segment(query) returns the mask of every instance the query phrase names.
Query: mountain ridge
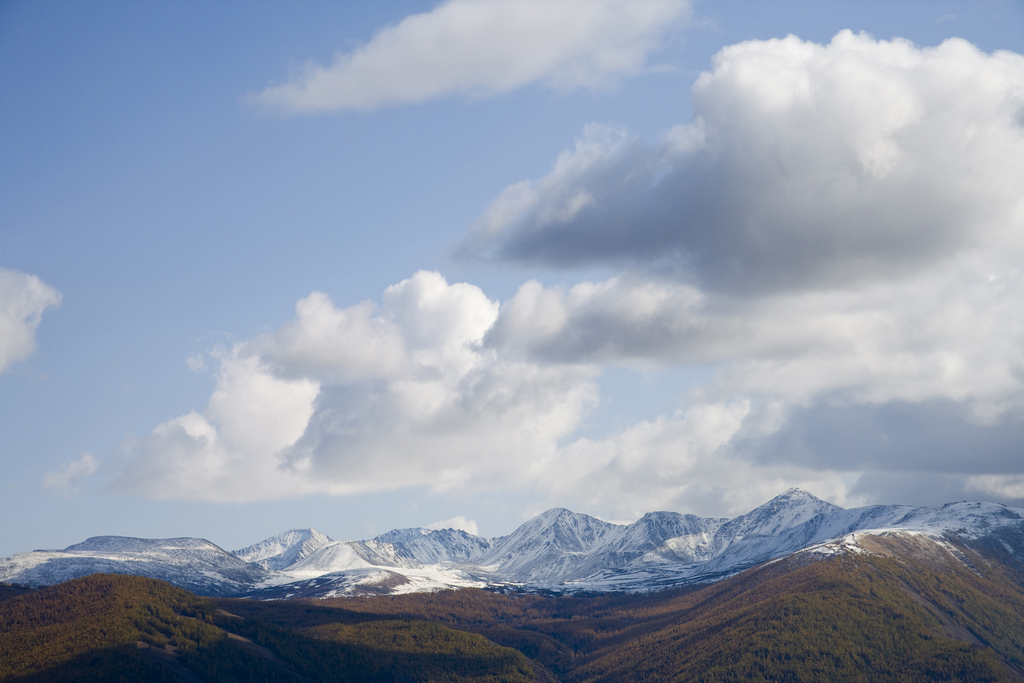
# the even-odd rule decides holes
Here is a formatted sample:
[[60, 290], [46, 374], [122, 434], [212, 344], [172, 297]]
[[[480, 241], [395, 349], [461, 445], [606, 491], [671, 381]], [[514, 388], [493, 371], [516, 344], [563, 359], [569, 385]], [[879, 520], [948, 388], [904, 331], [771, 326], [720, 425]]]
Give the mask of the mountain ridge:
[[[614, 524], [563, 508], [553, 508], [527, 521], [508, 535], [487, 539], [454, 529], [399, 528], [362, 541], [336, 541], [313, 529], [292, 529], [230, 553], [207, 540], [191, 538], [156, 539], [98, 536], [60, 550], [30, 552], [0, 559], [0, 580], [40, 586], [98, 572], [137, 574], [167, 580], [190, 590], [211, 595], [242, 595], [255, 598], [324, 597], [365, 593], [396, 593], [429, 591], [443, 588], [516, 586], [527, 589], [566, 592], [619, 590], [644, 591], [716, 581], [754, 566], [814, 548], [844, 548], [850, 552], [868, 552], [856, 537], [902, 534], [923, 535], [938, 541], [951, 537], [967, 542], [1008, 536], [1011, 545], [1024, 536], [1024, 511], [984, 502], [951, 503], [936, 509], [891, 504], [844, 509], [799, 489], [790, 489], [747, 513], [731, 519], [703, 517], [672, 512], [649, 512], [631, 525]], [[1019, 563], [1024, 556], [1009, 554]]]

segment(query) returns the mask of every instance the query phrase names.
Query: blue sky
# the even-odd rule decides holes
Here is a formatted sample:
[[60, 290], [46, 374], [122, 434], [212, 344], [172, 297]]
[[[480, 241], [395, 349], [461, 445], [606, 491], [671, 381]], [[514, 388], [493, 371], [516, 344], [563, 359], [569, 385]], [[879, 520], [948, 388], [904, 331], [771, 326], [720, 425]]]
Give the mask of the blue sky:
[[67, 545], [92, 535], [203, 536], [229, 549], [289, 528], [310, 525], [336, 538], [363, 538], [397, 527], [451, 522], [490, 536], [505, 534], [530, 515], [557, 504], [614, 521], [631, 521], [650, 508], [733, 516], [796, 484], [842, 505], [986, 499], [1024, 506], [1021, 258], [1024, 254], [1024, 6], [1019, 2], [518, 2], [468, 0], [445, 3], [3, 3], [0, 22], [0, 554]]

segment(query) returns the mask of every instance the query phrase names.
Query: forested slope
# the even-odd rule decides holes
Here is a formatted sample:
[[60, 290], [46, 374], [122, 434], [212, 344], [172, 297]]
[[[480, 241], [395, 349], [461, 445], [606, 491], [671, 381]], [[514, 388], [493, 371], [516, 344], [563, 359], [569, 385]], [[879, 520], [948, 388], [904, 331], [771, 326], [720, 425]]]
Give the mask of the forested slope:
[[534, 680], [528, 659], [515, 650], [499, 647], [480, 636], [422, 620], [385, 619], [317, 606], [303, 608], [314, 617], [305, 624], [240, 618], [219, 609], [216, 603], [154, 579], [119, 575], [93, 575], [0, 602], [0, 681], [304, 681], [369, 681], [510, 682]]

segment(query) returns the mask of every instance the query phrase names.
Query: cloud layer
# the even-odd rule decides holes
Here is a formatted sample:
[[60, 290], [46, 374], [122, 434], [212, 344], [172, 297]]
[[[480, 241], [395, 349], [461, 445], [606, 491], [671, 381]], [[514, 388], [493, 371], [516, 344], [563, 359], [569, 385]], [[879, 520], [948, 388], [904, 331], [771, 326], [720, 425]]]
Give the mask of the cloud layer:
[[309, 64], [288, 82], [268, 87], [254, 98], [263, 109], [285, 113], [309, 113], [327, 111], [369, 111], [385, 106], [419, 103], [442, 96], [487, 96], [534, 84], [557, 90], [606, 87], [618, 78], [638, 72], [666, 33], [688, 17], [689, 1], [680, 0], [449, 0], [427, 13], [413, 15], [376, 33], [370, 42], [349, 53], [337, 55], [332, 66]]
[[28, 358], [35, 350], [35, 332], [41, 320], [42, 313], [48, 308], [58, 306], [61, 301], [61, 294], [35, 276], [16, 271], [0, 268], [0, 374], [8, 369], [12, 363]]

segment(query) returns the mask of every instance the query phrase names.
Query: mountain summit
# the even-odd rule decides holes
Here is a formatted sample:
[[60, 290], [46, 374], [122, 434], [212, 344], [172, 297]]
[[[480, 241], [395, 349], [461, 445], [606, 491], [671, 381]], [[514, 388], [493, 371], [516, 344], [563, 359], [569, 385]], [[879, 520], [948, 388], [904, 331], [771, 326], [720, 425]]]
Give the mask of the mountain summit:
[[750, 512], [728, 522], [722, 529], [723, 533], [733, 536], [746, 536], [751, 534], [761, 536], [777, 536], [784, 531], [802, 525], [818, 515], [827, 515], [843, 509], [826, 502], [799, 488], [792, 488]]

